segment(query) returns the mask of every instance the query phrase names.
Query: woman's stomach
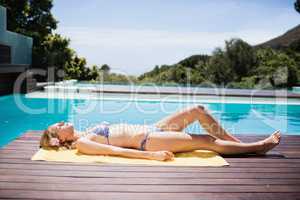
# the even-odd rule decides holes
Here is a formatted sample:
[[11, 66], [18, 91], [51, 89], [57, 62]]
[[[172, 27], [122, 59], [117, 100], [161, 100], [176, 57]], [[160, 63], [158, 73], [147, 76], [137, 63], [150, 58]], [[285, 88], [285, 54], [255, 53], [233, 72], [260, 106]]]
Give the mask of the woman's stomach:
[[148, 126], [144, 125], [124, 124], [112, 124], [114, 125], [110, 125], [109, 130], [110, 131], [109, 140], [111, 145], [116, 146], [128, 148], [133, 148], [137, 149], [140, 148], [141, 141], [143, 140], [148, 130]]

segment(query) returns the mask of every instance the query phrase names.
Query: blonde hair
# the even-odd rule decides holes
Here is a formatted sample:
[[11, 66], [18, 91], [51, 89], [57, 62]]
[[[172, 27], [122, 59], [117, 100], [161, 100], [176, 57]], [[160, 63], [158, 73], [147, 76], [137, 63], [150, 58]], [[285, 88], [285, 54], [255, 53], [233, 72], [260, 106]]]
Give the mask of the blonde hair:
[[47, 129], [45, 129], [40, 140], [40, 148], [48, 149], [52, 149], [59, 150], [61, 148], [66, 149], [70, 149], [74, 148], [74, 142], [70, 141], [65, 141], [67, 142], [61, 143], [59, 141], [59, 145], [55, 145], [51, 144], [51, 140], [54, 139], [55, 139], [59, 140], [57, 132], [52, 132]]

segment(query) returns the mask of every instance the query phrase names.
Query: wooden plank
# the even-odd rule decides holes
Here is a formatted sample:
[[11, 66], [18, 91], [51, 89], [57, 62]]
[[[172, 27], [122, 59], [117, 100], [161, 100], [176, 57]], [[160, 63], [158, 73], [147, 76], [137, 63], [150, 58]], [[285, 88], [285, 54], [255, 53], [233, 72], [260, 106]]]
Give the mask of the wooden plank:
[[95, 169], [103, 170], [108, 168], [112, 171], [120, 169], [125, 170], [129, 170], [136, 171], [142, 169], [145, 171], [149, 171], [153, 170], [154, 171], [160, 170], [169, 171], [167, 170], [173, 171], [177, 169], [181, 171], [185, 171], [186, 169], [192, 171], [199, 169], [198, 171], [202, 169], [214, 169], [219, 170], [227, 168], [234, 170], [237, 168], [255, 168], [256, 171], [260, 171], [263, 168], [278, 168], [278, 170], [285, 168], [296, 170], [298, 169], [298, 162], [297, 166], [292, 162], [267, 162], [268, 166], [261, 163], [251, 162], [250, 163], [244, 162], [232, 162], [229, 167], [191, 167], [181, 167], [169, 166], [161, 167], [157, 166], [137, 165], [126, 165], [122, 164], [118, 165], [114, 164], [90, 163], [78, 163], [56, 162], [35, 161], [31, 161], [28, 159], [0, 159], [0, 163], [4, 164], [19, 164], [24, 165], [55, 166], [71, 166], [75, 168], [79, 168], [83, 169], [87, 168], [91, 166], [97, 168]]
[[[227, 157], [226, 160], [230, 162], [230, 167], [173, 167], [105, 164], [91, 163], [65, 163], [30, 161], [30, 157], [38, 150], [40, 131], [33, 131], [24, 135], [0, 150], [0, 198], [37, 199], [100, 199], [140, 199], [197, 199], [201, 198], [208, 199], [298, 199], [300, 194], [300, 136], [284, 136], [284, 141], [275, 149], [286, 156], [285, 158], [277, 155], [269, 155], [265, 157], [250, 156], [246, 157]], [[254, 141], [263, 138], [265, 136], [240, 136], [246, 141]]]
[[[257, 161], [258, 162], [231, 162], [225, 158], [229, 163], [232, 168], [238, 167], [241, 168], [299, 168], [299, 162], [279, 162], [281, 161], [275, 162], [275, 161], [280, 159], [274, 159], [273, 158], [274, 162], [265, 162], [264, 163], [263, 158], [261, 162]], [[32, 154], [23, 155], [18, 153], [4, 154], [0, 154], [0, 163], [2, 161], [1, 160], [5, 160], [7, 162], [18, 162], [24, 160], [24, 162], [29, 161], [34, 152], [30, 153]], [[114, 164], [98, 163], [72, 163], [64, 162], [61, 164], [70, 164], [83, 166], [84, 165], [93, 165], [98, 166], [103, 165], [107, 165], [109, 166]], [[58, 162], [46, 162], [44, 161], [40, 162], [36, 161], [33, 163], [50, 164], [55, 164]], [[148, 166], [146, 165], [123, 165], [119, 164], [119, 166], [135, 166], [146, 167]], [[244, 158], [245, 161], [248, 158]], [[149, 166], [147, 167], [152, 167], [153, 166]], [[29, 163], [32, 162], [31, 160]]]
[[221, 200], [228, 199], [232, 200], [249, 199], [261, 200], [270, 199], [286, 199], [291, 200], [299, 198], [300, 193], [135, 193], [125, 192], [121, 193], [109, 192], [84, 192], [70, 191], [66, 192], [54, 191], [44, 191], [12, 190], [1, 190], [0, 188], [0, 193], [3, 198], [8, 198], [31, 199], [68, 199], [72, 200], [79, 199], [87, 199], [85, 200], [94, 199], [127, 200], [147, 200], [145, 199], [168, 200], [170, 199], [175, 200], [189, 200], [210, 199]]
[[[268, 152], [266, 156], [256, 155], [242, 155], [244, 156], [232, 155], [233, 156], [223, 155], [223, 156], [227, 158], [251, 158], [294, 158], [300, 157], [300, 148], [289, 148], [283, 149], [279, 147], [280, 148], [275, 148], [273, 151], [269, 152]], [[6, 152], [10, 152], [10, 151], [15, 153], [22, 152], [26, 153], [27, 152], [32, 153], [38, 150], [39, 149], [38, 145], [34, 145], [31, 147], [27, 146], [24, 148], [15, 148], [11, 146], [8, 146], [8, 147], [4, 149], [0, 149], [0, 153], [2, 154], [6, 154]]]
[[272, 173], [300, 173], [300, 165], [291, 167], [280, 167], [268, 168], [264, 167], [258, 168], [246, 167], [242, 168], [238, 167], [195, 167], [194, 168], [188, 167], [177, 167], [145, 166], [135, 166], [131, 167], [117, 166], [86, 166], [64, 165], [44, 165], [26, 164], [28, 165], [20, 164], [10, 164], [0, 163], [0, 169], [12, 169], [35, 170], [50, 170], [55, 171], [59, 170], [66, 171], [94, 171], [101, 170], [101, 172], [140, 172], [163, 173], [175, 173], [173, 172], [180, 173], [237, 173], [246, 172], [267, 173], [265, 172]]
[[[273, 158], [274, 162], [264, 162], [264, 159], [261, 159], [261, 161], [251, 162], [230, 162], [226, 157], [225, 159], [229, 161], [231, 167], [236, 167], [243, 168], [241, 167], [250, 168], [299, 168], [299, 162], [292, 162], [293, 164], [289, 162], [280, 162], [279, 159], [274, 159]], [[30, 159], [36, 151], [29, 152], [31, 153], [21, 152], [10, 152], [6, 151], [5, 150], [6, 154], [0, 153], [0, 161], [4, 159], [4, 160], [9, 161], [9, 159], [13, 159], [11, 160], [14, 161], [18, 159], [26, 160], [30, 160]], [[104, 163], [94, 163], [94, 165], [98, 166], [103, 164], [108, 165]], [[130, 166], [142, 166], [146, 167], [146, 165], [127, 165]], [[44, 162], [45, 164], [50, 163], [48, 164], [55, 163], [56, 162]], [[76, 163], [73, 165], [87, 165], [85, 164], [80, 164]], [[245, 161], [248, 158], [244, 158]], [[281, 159], [282, 161], [286, 159]], [[125, 165], [121, 165], [119, 166], [123, 166]], [[279, 160], [278, 161], [278, 162], [275, 161]], [[230, 159], [233, 160], [235, 159]], [[71, 164], [73, 163], [68, 163]], [[153, 166], [148, 166], [151, 167]]]
[[90, 178], [91, 177], [85, 178], [81, 177], [79, 178], [75, 177], [43, 176], [42, 178], [38, 176], [22, 175], [1, 175], [0, 180], [2, 182], [16, 182], [29, 183], [56, 183], [67, 184], [79, 182], [81, 184], [89, 185], [92, 184], [105, 184], [116, 185], [120, 184], [127, 185], [163, 185], [165, 184], [170, 185], [228, 185], [300, 185], [300, 179], [246, 179], [242, 179], [228, 178], [230, 179], [218, 178], [211, 179], [205, 178], [194, 178], [190, 179], [174, 178], [170, 179], [160, 178], [134, 178], [136, 177], [128, 178], [104, 178], [100, 177]]
[[15, 175], [22, 175], [43, 176], [47, 176], [78, 177], [116, 177], [129, 178], [133, 177], [140, 178], [150, 178], [148, 177], [157, 178], [219, 178], [220, 176], [223, 178], [230, 178], [234, 177], [238, 179], [239, 178], [243, 178], [266, 179], [296, 179], [300, 178], [300, 174], [295, 172], [291, 173], [275, 173], [269, 172], [265, 173], [249, 172], [233, 173], [235, 172], [225, 173], [209, 173], [205, 172], [191, 173], [183, 173], [175, 172], [171, 173], [157, 172], [125, 172], [127, 173], [117, 171], [113, 172], [91, 171], [62, 171], [40, 170], [34, 170], [12, 169], [0, 169], [0, 174]]
[[119, 185], [101, 184], [103, 185], [94, 184], [86, 185], [79, 182], [75, 182], [71, 184], [51, 183], [29, 183], [31, 184], [15, 182], [14, 183], [6, 182], [0, 182], [0, 188], [4, 190], [19, 190], [42, 191], [65, 191], [98, 192], [127, 192], [138, 193], [142, 192], [161, 193], [169, 192], [172, 193], [197, 193], [206, 192], [211, 193], [215, 192], [222, 193], [226, 192], [229, 193], [238, 193], [245, 192], [243, 193], [253, 192], [276, 193], [295, 193], [300, 191], [300, 185], [272, 185], [272, 188], [268, 185], [258, 185], [260, 186], [252, 185], [220, 185], [217, 187], [209, 185], [125, 185], [121, 184]]

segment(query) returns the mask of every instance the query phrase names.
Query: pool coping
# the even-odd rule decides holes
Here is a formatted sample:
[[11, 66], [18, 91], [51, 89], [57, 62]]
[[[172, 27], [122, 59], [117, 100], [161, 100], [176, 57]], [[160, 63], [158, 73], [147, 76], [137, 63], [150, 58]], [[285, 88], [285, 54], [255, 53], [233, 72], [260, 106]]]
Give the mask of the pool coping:
[[300, 93], [297, 93], [286, 90], [271, 90], [249, 89], [241, 89], [219, 88], [209, 88], [187, 87], [182, 87], [160, 86], [158, 87], [145, 85], [147, 86], [119, 85], [99, 85], [83, 87], [78, 86], [74, 85], [67, 85], [55, 85], [45, 86], [44, 89], [45, 91], [58, 92], [91, 93], [102, 93], [125, 94], [135, 94], [172, 95], [184, 95], [207, 96], [241, 97], [270, 98], [291, 98], [300, 99]]
[[151, 102], [174, 103], [193, 103], [197, 104], [206, 103], [223, 103], [246, 104], [263, 104], [286, 105], [300, 105], [300, 99], [276, 98], [250, 97], [252, 98], [245, 97], [215, 96], [196, 95], [192, 96], [176, 94], [148, 94], [126, 93], [81, 93], [59, 92], [45, 92], [37, 91], [35, 92], [28, 93], [24, 96], [27, 98], [37, 98], [60, 99], [81, 99], [92, 100], [115, 101], [124, 101], [147, 102]]

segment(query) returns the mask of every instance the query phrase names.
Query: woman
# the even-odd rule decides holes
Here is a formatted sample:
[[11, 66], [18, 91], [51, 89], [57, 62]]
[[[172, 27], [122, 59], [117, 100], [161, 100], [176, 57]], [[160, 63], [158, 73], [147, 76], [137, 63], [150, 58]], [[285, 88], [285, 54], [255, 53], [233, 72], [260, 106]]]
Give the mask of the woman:
[[[127, 157], [132, 158], [137, 158], [150, 159], [164, 161], [173, 159], [176, 152], [183, 152], [197, 150], [210, 150], [222, 154], [247, 154], [251, 153], [258, 154], [263, 154], [275, 147], [280, 141], [280, 132], [276, 131], [272, 135], [265, 139], [254, 143], [243, 143], [239, 140], [224, 130], [219, 124], [207, 111], [203, 106], [199, 105], [178, 112], [163, 119], [154, 125], [140, 125], [118, 124], [110, 125], [103, 123], [83, 133], [75, 131], [72, 124], [61, 122], [50, 126], [45, 130], [40, 142], [41, 147], [56, 147], [63, 146], [69, 148], [73, 147], [78, 149], [82, 153], [92, 155], [110, 155]], [[182, 131], [189, 125], [197, 120], [207, 132], [209, 135], [200, 135], [188, 134]]]

